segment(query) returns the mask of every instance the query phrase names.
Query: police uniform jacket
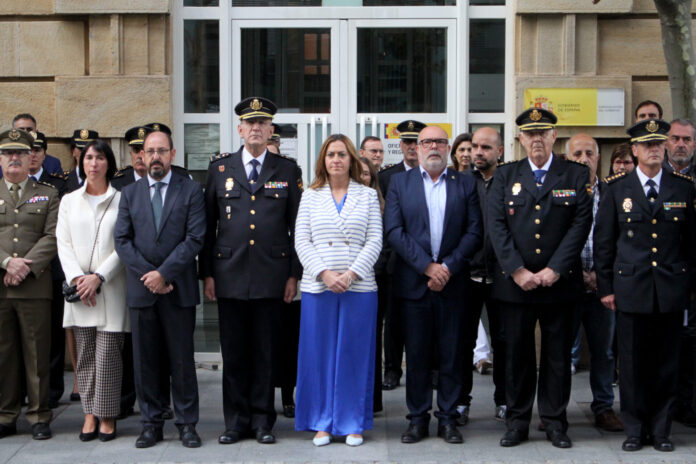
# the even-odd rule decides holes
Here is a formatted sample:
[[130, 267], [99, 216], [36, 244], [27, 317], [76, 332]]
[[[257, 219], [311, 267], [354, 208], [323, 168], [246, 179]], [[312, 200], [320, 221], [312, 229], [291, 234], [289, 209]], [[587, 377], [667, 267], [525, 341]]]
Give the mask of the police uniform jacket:
[[242, 148], [234, 154], [224, 153], [213, 158], [208, 169], [205, 194], [206, 202], [207, 230], [204, 248], [200, 257], [201, 277], [213, 276], [216, 280], [215, 290], [217, 298], [231, 298], [244, 300], [266, 298], [282, 298], [287, 280], [291, 276], [299, 279], [303, 272], [293, 246], [295, 223], [301, 196], [301, 172], [295, 160], [267, 152], [253, 191], [248, 179], [242, 160]]
[[[686, 170], [681, 173], [690, 176], [696, 180], [696, 160], [692, 157]], [[664, 170], [669, 173], [674, 172], [674, 168], [668, 161], [667, 155], [666, 154], [662, 165]]]
[[[19, 257], [33, 260], [30, 266], [31, 272], [19, 286], [10, 286], [0, 285], [0, 298], [52, 299], [52, 282], [50, 268], [51, 260], [57, 255], [55, 233], [59, 203], [58, 190], [50, 185], [28, 179], [25, 188], [20, 191], [19, 203], [15, 205], [5, 182], [0, 180], [0, 263], [9, 257]], [[5, 270], [0, 268], [0, 277], [4, 277]]]
[[64, 193], [68, 193], [76, 190], [80, 188], [81, 186], [80, 180], [75, 169], [71, 171], [64, 173], [65, 177]]
[[[136, 181], [134, 173], [134, 168], [130, 165], [124, 168], [123, 168], [117, 172], [114, 176], [111, 181], [111, 185], [115, 188], [120, 191], [124, 187], [133, 183]], [[171, 165], [172, 172], [173, 172], [186, 177], [189, 177], [189, 173], [185, 168], [175, 165]]]
[[[58, 191], [59, 196], [61, 199], [65, 191], [65, 186], [66, 182], [65, 177], [62, 171], [58, 172], [48, 172], [45, 167], [41, 174], [39, 181], [53, 185]], [[51, 271], [54, 282], [61, 283], [64, 279], [64, 274], [57, 255], [51, 262]]]
[[395, 174], [407, 171], [406, 170], [403, 161], [384, 168], [378, 174], [378, 178], [380, 189], [384, 198], [386, 199], [388, 193], [388, 189], [391, 177]]
[[[617, 310], [629, 313], [651, 313], [656, 310], [663, 313], [688, 309], [690, 292], [696, 282], [696, 223], [694, 211], [695, 187], [690, 177], [663, 170], [655, 208], [651, 207], [636, 171], [607, 178], [608, 185], [602, 192], [594, 234], [594, 257], [598, 283], [598, 296], [603, 297], [615, 293]], [[656, 300], [659, 308], [654, 308]]]
[[[497, 258], [494, 272], [493, 297], [499, 300], [514, 303], [552, 303], [571, 300], [582, 292], [582, 271], [580, 253], [585, 243], [592, 224], [592, 200], [588, 191], [589, 171], [586, 166], [554, 156], [541, 188], [537, 188], [533, 172], [527, 158], [499, 166], [495, 173], [488, 199], [488, 233]], [[539, 287], [530, 291], [524, 291], [513, 281], [512, 273], [523, 267], [532, 272], [537, 272], [548, 267], [560, 275], [560, 279], [550, 287]]]

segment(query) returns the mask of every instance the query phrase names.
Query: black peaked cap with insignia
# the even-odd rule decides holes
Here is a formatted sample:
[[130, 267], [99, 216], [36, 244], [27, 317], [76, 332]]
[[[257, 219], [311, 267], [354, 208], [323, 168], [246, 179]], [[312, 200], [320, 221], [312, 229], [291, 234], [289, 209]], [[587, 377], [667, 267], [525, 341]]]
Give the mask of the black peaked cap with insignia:
[[170, 136], [172, 135], [172, 132], [170, 128], [166, 125], [162, 123], [157, 122], [153, 122], [142, 126], [148, 130], [148, 134], [151, 132], [163, 132]]
[[273, 133], [271, 134], [270, 139], [271, 140], [275, 141], [280, 140], [281, 136], [281, 128], [278, 124], [274, 123], [272, 123], [273, 129]]
[[515, 121], [518, 126], [520, 131], [545, 130], [552, 129], [554, 128], [558, 118], [552, 112], [542, 108], [529, 108], [518, 115]]
[[419, 121], [413, 120], [407, 120], [400, 123], [396, 128], [399, 133], [399, 138], [407, 140], [416, 140], [421, 130], [423, 130], [427, 125]]
[[90, 142], [99, 138], [98, 132], [94, 130], [84, 129], [75, 130], [71, 139], [74, 145], [79, 148], [83, 148]]
[[671, 127], [670, 124], [665, 121], [658, 119], [650, 119], [641, 121], [630, 127], [627, 131], [631, 138], [631, 143], [641, 143], [655, 141], [664, 141], [668, 139], [668, 133]]
[[235, 113], [239, 116], [239, 120], [243, 120], [253, 118], [273, 118], [277, 111], [277, 106], [271, 100], [261, 97], [249, 97], [244, 99], [235, 106]]
[[125, 136], [126, 140], [130, 146], [141, 146], [144, 144], [144, 140], [146, 136], [150, 131], [149, 129], [143, 126], [138, 126], [130, 128], [126, 131]]
[[30, 134], [33, 137], [34, 141], [32, 147], [35, 148], [40, 148], [46, 150], [47, 146], [47, 143], [45, 135], [41, 132], [37, 131], [31, 131]]

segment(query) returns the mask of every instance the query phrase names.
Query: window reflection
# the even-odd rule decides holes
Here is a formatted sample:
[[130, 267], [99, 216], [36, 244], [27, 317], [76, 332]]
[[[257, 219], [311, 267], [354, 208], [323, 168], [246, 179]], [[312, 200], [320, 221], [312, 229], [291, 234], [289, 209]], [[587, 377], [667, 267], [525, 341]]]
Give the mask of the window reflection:
[[469, 112], [504, 112], [504, 93], [505, 87], [504, 83], [505, 61], [505, 25], [503, 19], [471, 19], [470, 24], [470, 35], [469, 48], [470, 52], [469, 71]]
[[219, 25], [217, 20], [184, 20], [184, 110], [188, 113], [219, 113]]

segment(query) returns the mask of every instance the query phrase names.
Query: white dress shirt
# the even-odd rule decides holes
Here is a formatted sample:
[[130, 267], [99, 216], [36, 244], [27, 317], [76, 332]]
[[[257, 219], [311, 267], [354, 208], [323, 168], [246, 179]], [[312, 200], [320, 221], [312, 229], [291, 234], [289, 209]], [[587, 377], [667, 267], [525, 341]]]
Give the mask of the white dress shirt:
[[164, 185], [160, 187], [160, 192], [162, 199], [162, 205], [166, 204], [165, 203], [166, 194], [168, 186], [171, 181], [172, 173], [171, 168], [165, 177], [159, 181], [152, 178], [149, 174], [147, 176], [150, 189], [149, 188], [151, 200], [153, 198], [155, 190], [153, 187], [156, 182], [162, 182]]
[[636, 171], [642, 186], [645, 194], [647, 195], [650, 186], [646, 185], [647, 181], [651, 179], [655, 182], [655, 190], [659, 193], [660, 184], [663, 170], [661, 168], [658, 174], [651, 178], [644, 174], [640, 168], [641, 167], [636, 167]]
[[553, 153], [552, 153], [546, 163], [540, 168], [535, 165], [528, 156], [528, 162], [533, 173], [536, 170], [542, 169], [543, 170], [547, 172], [542, 176], [541, 180], [542, 184], [550, 167], [552, 160], [554, 156]]
[[446, 179], [447, 169], [443, 170], [435, 183], [422, 166], [419, 166], [424, 186], [425, 198], [428, 209], [430, 230], [430, 238], [433, 261], [437, 263], [442, 239], [445, 215], [446, 199]]
[[262, 167], [267, 151], [267, 150], [258, 157], [254, 157], [251, 153], [246, 150], [245, 146], [242, 152], [242, 160], [247, 176], [247, 180], [253, 168], [251, 161], [255, 159], [260, 163], [257, 167], [257, 173], [260, 175]]

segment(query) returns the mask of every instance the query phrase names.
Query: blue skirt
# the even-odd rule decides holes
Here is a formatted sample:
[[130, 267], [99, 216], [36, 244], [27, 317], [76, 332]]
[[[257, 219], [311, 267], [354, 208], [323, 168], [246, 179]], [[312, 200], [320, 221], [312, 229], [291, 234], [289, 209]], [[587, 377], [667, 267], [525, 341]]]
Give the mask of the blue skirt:
[[373, 427], [373, 399], [375, 359], [377, 304], [377, 292], [358, 293], [349, 291], [342, 294], [327, 291], [320, 294], [303, 293], [302, 298], [296, 393], [295, 430], [324, 431], [338, 436], [358, 434]]

